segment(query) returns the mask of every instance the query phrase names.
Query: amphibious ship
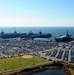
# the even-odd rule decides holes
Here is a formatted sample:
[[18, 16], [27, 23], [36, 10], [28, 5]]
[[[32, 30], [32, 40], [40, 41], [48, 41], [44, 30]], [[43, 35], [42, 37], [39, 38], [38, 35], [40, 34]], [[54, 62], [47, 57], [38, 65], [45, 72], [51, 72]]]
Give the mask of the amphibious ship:
[[68, 42], [73, 40], [73, 39], [69, 33], [68, 34], [68, 29], [65, 35], [60, 35], [55, 37], [56, 42]]
[[0, 35], [0, 38], [4, 39], [13, 38], [26, 38], [30, 39], [39, 38], [47, 38], [51, 37], [51, 34], [46, 34], [41, 32], [41, 31], [38, 33], [34, 33], [31, 31], [28, 33], [17, 33], [15, 29], [14, 33], [4, 33], [3, 29]]

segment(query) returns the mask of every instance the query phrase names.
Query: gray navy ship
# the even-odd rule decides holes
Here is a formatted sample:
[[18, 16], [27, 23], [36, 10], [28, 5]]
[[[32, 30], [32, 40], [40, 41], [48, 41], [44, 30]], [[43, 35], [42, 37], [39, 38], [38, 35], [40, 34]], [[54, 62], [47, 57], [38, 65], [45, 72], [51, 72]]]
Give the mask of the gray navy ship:
[[40, 38], [47, 38], [51, 37], [51, 34], [50, 33], [46, 34], [47, 33], [42, 33], [41, 31], [38, 33], [34, 33], [31, 31], [28, 33], [17, 33], [15, 29], [14, 33], [4, 33], [3, 29], [0, 35], [0, 38], [4, 39], [13, 38], [25, 38], [29, 39]]
[[68, 42], [73, 40], [73, 39], [69, 33], [68, 34], [68, 29], [65, 35], [60, 35], [55, 37], [55, 40], [58, 42]]

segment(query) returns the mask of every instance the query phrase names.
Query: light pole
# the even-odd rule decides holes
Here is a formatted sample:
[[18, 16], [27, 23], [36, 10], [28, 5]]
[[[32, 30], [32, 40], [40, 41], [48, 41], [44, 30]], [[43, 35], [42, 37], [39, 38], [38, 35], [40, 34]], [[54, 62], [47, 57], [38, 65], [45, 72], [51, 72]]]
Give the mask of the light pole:
[[34, 51], [33, 53], [33, 66], [34, 64]]
[[34, 56], [33, 45], [33, 39], [32, 41], [32, 47], [33, 59], [32, 58], [33, 62], [33, 66], [34, 64]]
[[6, 71], [6, 60], [4, 60], [5, 68]]
[[20, 61], [20, 68], [21, 66], [21, 55], [19, 59]]

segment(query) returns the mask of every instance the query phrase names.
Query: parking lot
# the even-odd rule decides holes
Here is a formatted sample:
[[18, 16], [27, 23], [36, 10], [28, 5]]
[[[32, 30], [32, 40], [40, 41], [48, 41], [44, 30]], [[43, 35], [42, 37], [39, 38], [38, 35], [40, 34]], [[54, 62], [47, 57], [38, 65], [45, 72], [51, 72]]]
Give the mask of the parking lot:
[[27, 54], [34, 54], [38, 56], [46, 59], [57, 60], [64, 61], [70, 63], [74, 63], [74, 42], [73, 41], [69, 43], [60, 43], [47, 41], [33, 40], [20, 39], [20, 40], [15, 39], [13, 40], [0, 40], [0, 58], [4, 58], [17, 56]]

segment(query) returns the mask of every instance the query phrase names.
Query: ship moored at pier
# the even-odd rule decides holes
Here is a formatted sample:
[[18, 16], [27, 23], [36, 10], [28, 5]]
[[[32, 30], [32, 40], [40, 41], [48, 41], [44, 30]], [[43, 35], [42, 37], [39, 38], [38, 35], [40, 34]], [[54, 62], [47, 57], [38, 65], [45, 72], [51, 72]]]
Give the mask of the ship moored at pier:
[[41, 31], [38, 33], [34, 33], [31, 31], [28, 33], [17, 33], [15, 29], [14, 33], [4, 33], [3, 29], [0, 35], [0, 38], [4, 39], [13, 38], [26, 38], [30, 39], [39, 38], [50, 38], [51, 36], [51, 34], [50, 33], [46, 34], [47, 33], [42, 33]]
[[73, 40], [73, 39], [69, 33], [68, 34], [68, 29], [65, 35], [60, 35], [55, 37], [56, 42], [68, 42]]

